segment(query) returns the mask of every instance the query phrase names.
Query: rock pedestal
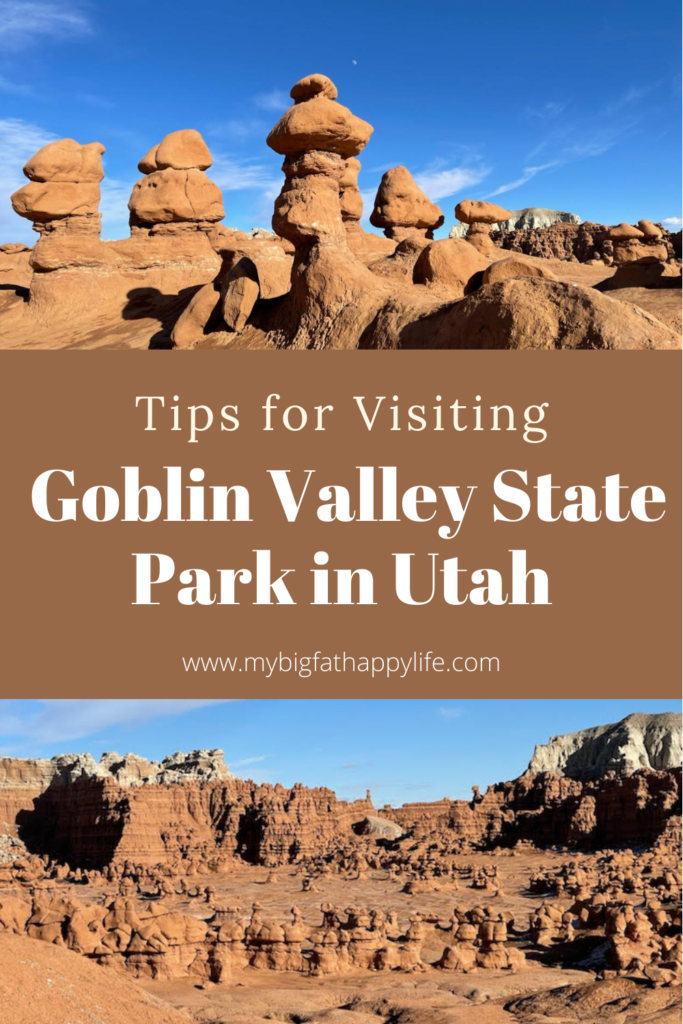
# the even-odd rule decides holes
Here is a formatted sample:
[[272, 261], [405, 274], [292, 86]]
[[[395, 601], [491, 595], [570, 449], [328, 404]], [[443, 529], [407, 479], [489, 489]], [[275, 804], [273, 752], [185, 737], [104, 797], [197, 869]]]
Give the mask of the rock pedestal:
[[444, 224], [444, 217], [439, 207], [430, 201], [414, 180], [406, 167], [398, 166], [384, 173], [377, 192], [370, 221], [374, 226], [384, 229], [385, 236], [399, 242], [410, 237], [432, 239], [434, 231]]
[[462, 223], [470, 225], [466, 237], [467, 241], [485, 255], [496, 254], [498, 250], [491, 238], [491, 225], [508, 220], [511, 216], [511, 212], [497, 205], [482, 201], [464, 200], [455, 206], [455, 216]]
[[[273, 218], [273, 230], [299, 248], [309, 246], [317, 242], [345, 242], [345, 236], [340, 195], [344, 190], [347, 219], [361, 218], [362, 206], [358, 209], [359, 196], [353, 196], [353, 172], [357, 173], [361, 166], [348, 163], [365, 147], [373, 130], [371, 125], [357, 117], [336, 101], [337, 89], [325, 75], [309, 75], [294, 85], [290, 94], [295, 101], [268, 135], [267, 144], [276, 152], [285, 157], [282, 169], [286, 176], [280, 195], [276, 201]], [[342, 191], [341, 181], [345, 176], [348, 183]]]
[[34, 230], [41, 234], [55, 233], [99, 236], [101, 228], [101, 216], [99, 212], [100, 182], [104, 176], [101, 158], [106, 148], [98, 142], [82, 145], [71, 139], [62, 139], [42, 147], [24, 166], [23, 171], [30, 182], [11, 196], [12, 207], [17, 214], [32, 221]]
[[199, 132], [192, 128], [171, 133], [145, 155], [137, 167], [145, 174], [134, 186], [129, 202], [131, 233], [162, 234], [177, 234], [184, 231], [211, 231], [224, 216], [221, 189], [203, 173], [212, 163], [211, 155]]

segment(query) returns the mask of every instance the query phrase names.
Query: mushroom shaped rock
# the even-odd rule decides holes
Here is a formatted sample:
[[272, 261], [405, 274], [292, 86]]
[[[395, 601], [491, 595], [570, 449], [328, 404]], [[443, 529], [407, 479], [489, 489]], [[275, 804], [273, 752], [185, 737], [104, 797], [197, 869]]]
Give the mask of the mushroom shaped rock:
[[482, 277], [488, 266], [488, 261], [477, 249], [461, 238], [449, 238], [432, 242], [424, 248], [418, 257], [413, 270], [413, 281], [417, 284], [447, 289], [451, 297], [460, 298], [474, 290], [482, 284]]
[[550, 280], [557, 280], [556, 275], [542, 264], [542, 260], [520, 256], [514, 256], [492, 263], [484, 270], [483, 283], [488, 284], [517, 277], [525, 277], [544, 278]]
[[323, 151], [335, 153], [345, 158], [356, 156], [366, 145], [373, 130], [371, 125], [354, 115], [344, 106], [336, 102], [337, 90], [331, 81], [322, 75], [310, 75], [296, 84], [290, 93], [296, 102], [285, 113], [268, 135], [267, 144], [274, 151], [285, 156], [312, 151]]
[[70, 138], [66, 138], [47, 144], [40, 149], [28, 160], [23, 169], [25, 176], [35, 182], [98, 183], [105, 177], [101, 158], [106, 149], [99, 141], [83, 145]]
[[337, 91], [325, 76], [309, 76], [294, 87], [295, 104], [288, 110], [268, 136], [268, 146], [285, 156], [283, 168], [286, 178], [275, 204], [272, 225], [277, 235], [300, 247], [307, 248], [322, 239], [344, 245], [345, 237], [340, 198], [343, 190], [339, 184], [345, 173], [353, 171], [344, 163], [361, 151], [371, 134], [373, 128], [330, 97]]
[[512, 217], [512, 213], [496, 204], [488, 203], [483, 201], [465, 200], [457, 204], [455, 208], [455, 216], [461, 222], [470, 225], [477, 223], [489, 225], [507, 220]]
[[154, 159], [157, 169], [162, 170], [170, 168], [181, 170], [197, 169], [202, 171], [208, 169], [212, 164], [212, 158], [209, 150], [200, 133], [194, 129], [183, 129], [167, 134], [155, 150]]
[[644, 237], [644, 232], [638, 228], [626, 223], [620, 223], [620, 224], [609, 228], [605, 238], [615, 242], [620, 242], [632, 239], [639, 239]]
[[414, 180], [408, 169], [400, 165], [384, 173], [376, 195], [373, 212], [370, 217], [370, 222], [376, 227], [383, 228], [386, 236], [400, 241], [412, 234], [433, 238], [433, 231], [443, 225], [444, 217], [439, 207], [430, 201]]
[[220, 221], [224, 215], [221, 189], [199, 169], [179, 170], [169, 168], [152, 172], [138, 181], [134, 187], [128, 204], [130, 212], [139, 222], [149, 224], [201, 221], [208, 222]]
[[613, 242], [613, 263], [618, 266], [649, 256], [664, 260], [668, 259], [668, 251], [665, 244], [658, 238], [641, 230], [629, 224], [622, 223], [610, 228], [606, 238]]
[[495, 204], [480, 201], [464, 200], [456, 205], [455, 214], [458, 220], [469, 225], [469, 229], [466, 237], [469, 243], [477, 248], [482, 254], [491, 255], [495, 254], [498, 250], [490, 237], [491, 225], [508, 219], [512, 216], [511, 212], [506, 210]]
[[662, 237], [663, 233], [660, 227], [651, 221], [645, 219], [639, 221], [637, 225], [644, 237], [651, 239], [658, 239]]

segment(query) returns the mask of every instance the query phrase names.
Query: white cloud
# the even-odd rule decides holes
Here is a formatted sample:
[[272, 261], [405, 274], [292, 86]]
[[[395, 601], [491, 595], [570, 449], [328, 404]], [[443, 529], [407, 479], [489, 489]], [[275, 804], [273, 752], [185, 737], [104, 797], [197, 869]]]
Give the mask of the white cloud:
[[67, 2], [53, 3], [28, 0], [0, 0], [0, 48], [16, 50], [27, 47], [39, 41], [41, 37], [60, 38], [87, 34], [92, 30], [89, 22], [83, 12], [76, 6]]
[[679, 217], [669, 217], [665, 218], [661, 221], [662, 225], [671, 230], [675, 231], [676, 229], [680, 229], [683, 224], [683, 218]]
[[561, 161], [553, 161], [546, 164], [535, 167], [531, 167], [525, 168], [521, 177], [513, 181], [503, 185], [484, 197], [488, 199], [507, 192], [519, 187], [525, 184], [540, 172], [560, 165]]
[[238, 160], [219, 153], [214, 153], [214, 161], [209, 173], [211, 177], [223, 191], [236, 191], [252, 189], [275, 191], [274, 196], [278, 193], [283, 180], [281, 176], [276, 178], [272, 167], [250, 160]]
[[4, 740], [11, 739], [43, 744], [61, 744], [93, 735], [110, 726], [123, 726], [134, 727], [161, 717], [176, 716], [214, 704], [225, 703], [224, 699], [51, 699], [34, 702], [38, 707], [37, 711], [24, 717], [12, 711], [15, 702], [6, 700], [0, 710], [0, 737]]
[[263, 762], [267, 759], [267, 755], [260, 755], [245, 758], [230, 763], [230, 768], [233, 769]]
[[99, 209], [102, 214], [102, 237], [106, 239], [120, 239], [128, 236], [129, 232], [128, 228], [129, 218], [128, 202], [135, 182], [124, 182], [114, 178], [105, 177], [101, 183], [101, 197]]
[[436, 161], [425, 170], [414, 175], [415, 181], [433, 203], [440, 199], [449, 197], [462, 190], [479, 184], [489, 172], [487, 168], [442, 167], [443, 161]]
[[292, 99], [282, 90], [278, 89], [274, 89], [269, 92], [258, 94], [254, 97], [254, 103], [258, 108], [266, 111], [283, 112], [292, 104]]
[[10, 195], [28, 182], [22, 173], [22, 167], [38, 149], [55, 139], [54, 135], [31, 123], [16, 118], [0, 119], [0, 238], [2, 242], [13, 241], [21, 241], [31, 245], [38, 240], [29, 222], [15, 214], [9, 202]]

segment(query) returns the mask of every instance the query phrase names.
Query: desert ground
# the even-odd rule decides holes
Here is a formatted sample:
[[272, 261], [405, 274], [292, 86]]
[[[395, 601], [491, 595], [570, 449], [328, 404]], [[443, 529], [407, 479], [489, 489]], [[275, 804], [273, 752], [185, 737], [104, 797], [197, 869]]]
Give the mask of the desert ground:
[[134, 755], [63, 755], [49, 760], [0, 758], [0, 956], [0, 1021], [7, 1024], [175, 1024], [255, 1024], [275, 1020], [297, 1024], [563, 1024], [576, 1021], [665, 1024], [680, 1019], [681, 952], [680, 715], [631, 715], [620, 723], [556, 738], [537, 748], [523, 776], [473, 793], [472, 799], [375, 808], [370, 798], [340, 802], [331, 790], [254, 784], [231, 775], [220, 750], [197, 750], [152, 763]]
[[40, 239], [31, 247], [10, 240], [0, 245], [0, 347], [7, 349], [540, 349], [677, 350], [681, 348], [681, 236], [644, 217], [635, 224], [607, 225], [581, 221], [575, 214], [534, 208], [514, 212], [483, 200], [458, 201], [449, 237], [434, 239], [447, 217], [400, 164], [384, 172], [370, 215], [371, 231], [364, 228], [358, 159], [375, 129], [337, 100], [337, 88], [326, 75], [312, 73], [291, 87], [292, 105], [268, 134], [267, 145], [283, 158], [283, 185], [274, 205], [271, 229], [255, 228], [249, 234], [225, 226], [222, 192], [207, 174], [213, 158], [199, 131], [190, 128], [170, 132], [138, 162], [142, 176], [130, 194], [130, 238], [103, 242], [99, 207], [104, 145], [64, 139], [44, 145], [23, 167], [29, 182], [10, 196], [15, 214], [31, 222]]

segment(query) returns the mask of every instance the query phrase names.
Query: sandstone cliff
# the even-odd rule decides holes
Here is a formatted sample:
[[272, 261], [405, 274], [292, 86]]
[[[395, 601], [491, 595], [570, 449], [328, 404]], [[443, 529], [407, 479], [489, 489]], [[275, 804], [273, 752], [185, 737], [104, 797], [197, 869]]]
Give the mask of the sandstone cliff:
[[129, 860], [139, 864], [155, 864], [174, 860], [201, 861], [218, 870], [234, 857], [255, 864], [280, 865], [318, 851], [351, 831], [352, 825], [374, 811], [369, 797], [353, 802], [339, 801], [330, 789], [261, 785], [233, 777], [223, 761], [223, 751], [215, 750], [172, 755], [161, 762], [149, 762], [135, 755], [105, 754], [98, 763], [89, 755], [62, 755], [49, 760], [0, 759], [0, 831], [18, 836], [30, 850], [76, 866], [96, 868]]
[[672, 713], [659, 714], [633, 714], [616, 723], [582, 730], [574, 733], [552, 737], [546, 745], [537, 745], [526, 773], [550, 772], [575, 777], [595, 777], [612, 771], [624, 776], [642, 768], [661, 770], [677, 767], [681, 764], [681, 715]]
[[628, 846], [651, 846], [664, 834], [671, 822], [681, 814], [681, 769], [677, 768], [663, 771], [640, 770], [629, 776], [609, 776], [587, 780], [571, 779], [550, 772], [523, 776], [519, 779], [490, 786], [482, 796], [475, 786], [473, 800], [442, 801], [432, 804], [406, 804], [400, 808], [380, 811], [405, 829], [419, 835], [446, 831], [461, 843], [481, 849], [513, 845], [519, 841], [527, 841], [541, 847], [558, 846], [589, 850]]
[[157, 764], [132, 755], [105, 754], [98, 763], [88, 755], [64, 755], [48, 760], [0, 759], [0, 834], [6, 833], [4, 859], [21, 854], [22, 848], [76, 868], [101, 869], [113, 864], [167, 865], [185, 870], [222, 871], [242, 862], [274, 867], [294, 863], [363, 841], [364, 822], [382, 820], [382, 831], [393, 822], [393, 832], [425, 836], [437, 831], [460, 847], [510, 846], [523, 839], [541, 846], [559, 845], [585, 849], [655, 843], [680, 812], [680, 715], [632, 715], [620, 723], [553, 739], [547, 746], [537, 748], [527, 773], [517, 780], [491, 785], [482, 796], [475, 786], [473, 800], [446, 800], [375, 811], [369, 795], [353, 802], [339, 800], [330, 789], [260, 784], [232, 777], [219, 750], [175, 754]]

